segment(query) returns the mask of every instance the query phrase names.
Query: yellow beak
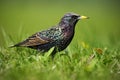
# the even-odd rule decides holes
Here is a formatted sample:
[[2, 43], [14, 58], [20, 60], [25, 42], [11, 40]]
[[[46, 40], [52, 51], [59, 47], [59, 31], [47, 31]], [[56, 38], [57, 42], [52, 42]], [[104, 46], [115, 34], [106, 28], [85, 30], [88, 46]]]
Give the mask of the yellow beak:
[[85, 16], [80, 16], [79, 19], [89, 19], [89, 17]]

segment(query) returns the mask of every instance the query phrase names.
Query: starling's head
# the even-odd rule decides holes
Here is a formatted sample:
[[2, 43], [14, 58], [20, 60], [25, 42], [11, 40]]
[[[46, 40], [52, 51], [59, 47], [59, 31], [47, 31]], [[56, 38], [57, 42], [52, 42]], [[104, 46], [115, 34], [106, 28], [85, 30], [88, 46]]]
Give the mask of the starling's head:
[[82, 19], [86, 19], [89, 18], [85, 16], [81, 16], [75, 13], [68, 13], [64, 15], [61, 20], [62, 24], [64, 23], [65, 24], [75, 25], [78, 21], [78, 20]]

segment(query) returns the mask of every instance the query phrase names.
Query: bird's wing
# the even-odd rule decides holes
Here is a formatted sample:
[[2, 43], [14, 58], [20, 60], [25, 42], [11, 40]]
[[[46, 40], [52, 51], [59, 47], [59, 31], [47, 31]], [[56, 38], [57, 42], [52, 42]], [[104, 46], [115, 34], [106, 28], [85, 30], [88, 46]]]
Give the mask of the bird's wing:
[[51, 41], [52, 41], [52, 40], [41, 36], [39, 33], [36, 33], [34, 34], [27, 39], [22, 42], [19, 43], [13, 46], [34, 46], [48, 43]]
[[55, 27], [48, 30], [42, 31], [34, 34], [27, 39], [22, 42], [19, 43], [13, 46], [33, 46], [45, 44], [49, 43], [58, 39], [59, 39], [60, 36], [61, 38], [60, 34], [61, 36], [60, 32], [61, 33], [59, 29], [60, 28], [55, 28]]

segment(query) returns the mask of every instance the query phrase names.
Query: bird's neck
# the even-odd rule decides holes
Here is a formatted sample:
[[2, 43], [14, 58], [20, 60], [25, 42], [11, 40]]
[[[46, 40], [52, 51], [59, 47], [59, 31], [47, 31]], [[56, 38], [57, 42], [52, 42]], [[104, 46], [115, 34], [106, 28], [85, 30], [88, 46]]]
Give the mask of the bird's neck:
[[70, 25], [68, 21], [61, 20], [59, 23], [59, 26], [64, 27], [69, 26]]
[[62, 19], [61, 20], [59, 23], [59, 26], [64, 27], [71, 27], [75, 28], [75, 26], [78, 21], [79, 20], [74, 21], [70, 21]]
[[63, 31], [61, 32], [70, 32], [68, 31], [73, 32], [74, 30], [74, 26], [72, 26], [68, 24], [62, 24], [58, 26], [60, 27], [59, 28]]
[[61, 20], [61, 23], [60, 21], [59, 26], [62, 30], [74, 32], [75, 28], [75, 26], [77, 22], [71, 23], [67, 21]]

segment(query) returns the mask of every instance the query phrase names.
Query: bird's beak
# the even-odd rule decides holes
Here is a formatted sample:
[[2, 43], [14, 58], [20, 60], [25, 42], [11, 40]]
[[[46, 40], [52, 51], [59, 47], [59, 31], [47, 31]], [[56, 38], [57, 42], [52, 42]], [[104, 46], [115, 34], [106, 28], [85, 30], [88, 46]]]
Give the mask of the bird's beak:
[[89, 17], [85, 16], [81, 16], [77, 19], [89, 19]]

